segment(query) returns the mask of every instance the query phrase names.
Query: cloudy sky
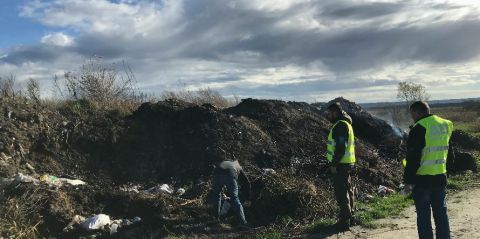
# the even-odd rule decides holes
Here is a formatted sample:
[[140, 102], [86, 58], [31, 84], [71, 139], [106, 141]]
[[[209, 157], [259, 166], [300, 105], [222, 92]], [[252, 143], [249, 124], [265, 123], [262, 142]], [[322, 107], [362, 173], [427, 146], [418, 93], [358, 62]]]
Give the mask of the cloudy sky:
[[272, 98], [307, 101], [325, 101], [339, 95], [360, 102], [391, 101], [395, 99], [398, 81], [411, 81], [425, 84], [432, 99], [480, 97], [480, 1], [444, 0], [440, 1], [402, 0], [375, 1], [365, 0], [98, 0], [2, 0], [0, 4], [0, 76], [14, 74], [20, 82], [30, 78], [38, 79], [47, 92], [53, 75], [76, 70], [88, 59], [94, 56], [109, 62], [125, 62], [130, 65], [137, 78], [141, 91], [158, 94], [165, 90], [209, 88], [217, 90], [227, 97], [235, 94], [241, 97]]

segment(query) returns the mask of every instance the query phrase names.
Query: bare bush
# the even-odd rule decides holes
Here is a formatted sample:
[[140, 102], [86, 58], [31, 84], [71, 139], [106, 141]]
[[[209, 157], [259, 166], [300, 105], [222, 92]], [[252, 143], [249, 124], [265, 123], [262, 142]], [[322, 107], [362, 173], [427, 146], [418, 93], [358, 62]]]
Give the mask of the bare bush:
[[4, 77], [0, 77], [0, 96], [6, 98], [13, 98], [17, 95], [17, 91], [15, 90], [16, 80], [15, 76], [13, 75], [9, 75], [11, 76]]
[[218, 108], [227, 108], [233, 106], [235, 103], [223, 97], [220, 93], [209, 88], [206, 88], [193, 91], [189, 90], [169, 91], [164, 92], [161, 97], [162, 100], [169, 99], [176, 99], [195, 104], [197, 105], [210, 104]]
[[40, 102], [40, 85], [38, 81], [32, 78], [30, 78], [27, 82], [27, 94], [30, 99], [38, 103]]
[[92, 58], [82, 65], [82, 66], [78, 72], [65, 72], [63, 82], [57, 77], [54, 77], [54, 88], [57, 94], [65, 99], [74, 100], [89, 100], [101, 106], [108, 106], [111, 102], [125, 101], [129, 101], [135, 98], [135, 88], [136, 80], [132, 71], [124, 62], [122, 65], [121, 72], [116, 64], [107, 64], [97, 59]]

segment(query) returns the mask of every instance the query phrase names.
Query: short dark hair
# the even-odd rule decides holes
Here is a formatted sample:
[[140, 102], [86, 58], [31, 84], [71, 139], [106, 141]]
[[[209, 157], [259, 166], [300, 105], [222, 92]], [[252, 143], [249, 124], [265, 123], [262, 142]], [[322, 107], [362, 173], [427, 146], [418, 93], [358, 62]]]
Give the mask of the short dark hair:
[[410, 110], [411, 111], [419, 113], [428, 114], [430, 113], [430, 108], [427, 102], [423, 101], [417, 101], [413, 103], [409, 106]]
[[335, 102], [333, 103], [332, 103], [326, 108], [330, 111], [342, 112], [342, 108], [339, 102]]

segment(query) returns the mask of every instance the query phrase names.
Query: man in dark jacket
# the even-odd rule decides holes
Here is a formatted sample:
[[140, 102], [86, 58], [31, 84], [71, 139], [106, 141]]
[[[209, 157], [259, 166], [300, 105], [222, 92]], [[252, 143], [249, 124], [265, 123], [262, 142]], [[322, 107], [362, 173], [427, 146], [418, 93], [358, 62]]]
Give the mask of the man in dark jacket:
[[417, 213], [417, 227], [419, 238], [424, 239], [433, 239], [433, 235], [431, 221], [431, 213], [433, 210], [433, 215], [436, 227], [436, 238], [441, 239], [450, 238], [450, 233], [445, 196], [446, 196], [447, 175], [446, 174], [446, 163], [448, 155], [452, 153], [449, 143], [453, 128], [453, 124], [449, 121], [441, 118], [435, 115], [430, 114], [430, 110], [427, 102], [417, 101], [410, 106], [410, 113], [415, 124], [410, 127], [410, 131], [407, 143], [407, 154], [404, 175], [404, 181], [407, 191], [413, 188], [412, 195], [414, 200]]
[[226, 187], [230, 198], [230, 202], [234, 211], [239, 217], [240, 221], [243, 225], [247, 225], [247, 223], [242, 205], [239, 196], [239, 184], [242, 185], [242, 191], [247, 199], [250, 200], [250, 183], [243, 169], [239, 164], [238, 160], [233, 161], [225, 160], [220, 163], [215, 167], [214, 171], [213, 186], [213, 190], [214, 204], [217, 218], [220, 218], [222, 195], [223, 188]]
[[334, 188], [336, 200], [340, 209], [340, 215], [339, 220], [336, 225], [339, 229], [346, 230], [354, 223], [353, 212], [354, 214], [354, 192], [353, 190], [350, 176], [354, 169], [355, 159], [354, 134], [352, 126], [352, 119], [342, 109], [339, 103], [333, 103], [328, 108], [328, 113], [327, 118], [334, 124], [330, 130], [328, 137], [327, 154], [327, 159], [331, 164], [330, 168], [333, 175]]

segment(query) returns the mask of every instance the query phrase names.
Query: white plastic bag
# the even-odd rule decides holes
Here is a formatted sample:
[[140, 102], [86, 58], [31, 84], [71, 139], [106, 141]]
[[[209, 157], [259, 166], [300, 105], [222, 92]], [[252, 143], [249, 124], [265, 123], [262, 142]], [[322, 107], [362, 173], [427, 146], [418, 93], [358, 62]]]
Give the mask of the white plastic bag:
[[84, 181], [76, 179], [72, 180], [72, 179], [63, 178], [59, 178], [59, 179], [62, 183], [66, 183], [74, 186], [83, 185], [87, 184]]
[[103, 229], [105, 226], [110, 225], [111, 221], [109, 216], [104, 214], [100, 214], [96, 215], [87, 219], [81, 223], [81, 228], [85, 229], [86, 230], [94, 230]]

